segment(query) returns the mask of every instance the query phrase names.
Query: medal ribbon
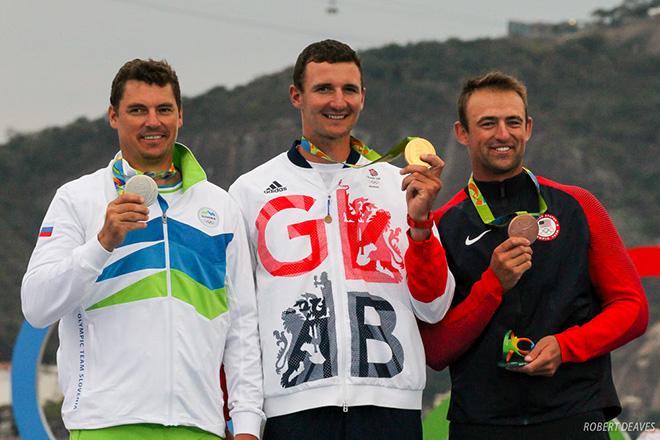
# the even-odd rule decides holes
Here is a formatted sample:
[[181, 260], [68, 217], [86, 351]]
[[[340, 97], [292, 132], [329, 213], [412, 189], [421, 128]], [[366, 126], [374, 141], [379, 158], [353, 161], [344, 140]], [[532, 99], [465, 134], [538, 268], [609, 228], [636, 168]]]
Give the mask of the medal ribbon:
[[336, 161], [316, 146], [303, 136], [300, 145], [305, 151], [313, 155], [334, 163], [340, 163], [348, 167], [355, 168], [360, 168], [368, 166], [378, 162], [390, 162], [397, 158], [405, 149], [406, 145], [415, 137], [407, 137], [403, 139], [383, 155], [381, 155], [377, 152], [369, 147], [360, 140], [352, 136], [350, 138], [350, 147], [355, 151], [370, 161], [369, 163], [361, 165], [351, 164], [344, 162]]
[[547, 211], [547, 205], [540, 191], [540, 186], [536, 177], [528, 168], [522, 168], [530, 178], [535, 185], [538, 196], [539, 212], [535, 213], [529, 213], [526, 211], [519, 211], [495, 218], [486, 201], [479, 189], [471, 174], [468, 184], [468, 192], [471, 200], [484, 224], [494, 226], [504, 226], [515, 216], [525, 214], [530, 214], [536, 218]]
[[[120, 151], [118, 152], [114, 159], [112, 166], [113, 182], [117, 192], [119, 195], [123, 194], [128, 175], [124, 173], [123, 158]], [[173, 163], [171, 163], [170, 168], [164, 171], [149, 171], [145, 172], [135, 169], [134, 168], [135, 174], [143, 174], [152, 178], [155, 180], [160, 179], [165, 180], [175, 176], [178, 172]]]

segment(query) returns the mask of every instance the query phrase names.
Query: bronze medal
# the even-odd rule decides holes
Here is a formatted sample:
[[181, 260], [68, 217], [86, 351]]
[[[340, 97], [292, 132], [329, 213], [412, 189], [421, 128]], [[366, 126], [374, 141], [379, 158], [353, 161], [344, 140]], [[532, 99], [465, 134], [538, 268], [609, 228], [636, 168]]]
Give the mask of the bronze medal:
[[513, 218], [509, 224], [508, 229], [508, 233], [509, 237], [523, 237], [528, 239], [531, 245], [536, 240], [539, 232], [539, 227], [535, 218], [529, 214], [522, 214]]

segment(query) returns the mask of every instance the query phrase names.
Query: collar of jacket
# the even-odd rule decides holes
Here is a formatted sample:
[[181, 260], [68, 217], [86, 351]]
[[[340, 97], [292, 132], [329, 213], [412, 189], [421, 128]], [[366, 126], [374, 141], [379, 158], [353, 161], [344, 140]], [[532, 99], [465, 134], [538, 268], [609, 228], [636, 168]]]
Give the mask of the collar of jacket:
[[538, 212], [540, 208], [539, 205], [539, 195], [533, 182], [529, 176], [524, 171], [517, 175], [502, 181], [492, 181], [484, 182], [474, 180], [495, 217], [506, 215], [516, 211]]
[[502, 181], [481, 181], [474, 179], [479, 189], [487, 201], [506, 198], [528, 190], [533, 185], [529, 185], [532, 183], [525, 172], [523, 172]]
[[181, 172], [182, 180], [182, 191], [184, 192], [195, 184], [207, 179], [207, 175], [189, 148], [182, 144], [177, 142], [174, 146], [173, 157], [174, 166]]
[[[288, 158], [295, 165], [304, 168], [312, 168], [308, 162], [299, 152], [297, 147], [301, 143], [300, 139], [296, 139], [293, 143], [287, 154]], [[360, 154], [356, 151], [351, 148], [349, 155], [346, 162], [352, 165], [357, 164], [360, 158]], [[348, 168], [345, 164], [343, 168]], [[176, 167], [176, 161], [175, 164]]]

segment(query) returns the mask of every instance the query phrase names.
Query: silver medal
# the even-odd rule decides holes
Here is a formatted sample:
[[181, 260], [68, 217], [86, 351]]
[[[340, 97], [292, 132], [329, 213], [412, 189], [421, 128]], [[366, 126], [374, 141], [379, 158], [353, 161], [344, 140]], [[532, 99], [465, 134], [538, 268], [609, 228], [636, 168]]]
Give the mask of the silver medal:
[[144, 205], [147, 207], [154, 203], [158, 195], [158, 187], [155, 181], [151, 177], [140, 174], [132, 177], [125, 183], [124, 191], [128, 193], [138, 194], [144, 198]]

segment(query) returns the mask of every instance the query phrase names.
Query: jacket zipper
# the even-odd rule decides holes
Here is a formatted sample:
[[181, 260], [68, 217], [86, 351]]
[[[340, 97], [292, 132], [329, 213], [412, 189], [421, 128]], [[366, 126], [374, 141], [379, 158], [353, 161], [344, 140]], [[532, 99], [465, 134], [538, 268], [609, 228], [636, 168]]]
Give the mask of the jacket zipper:
[[[345, 414], [349, 409], [347, 398], [347, 380], [348, 376], [347, 365], [350, 364], [351, 348], [351, 341], [346, 341], [345, 327], [348, 322], [350, 328], [349, 317], [345, 316], [348, 305], [347, 304], [347, 296], [340, 293], [345, 291], [345, 285], [336, 285], [333, 292], [336, 306], [335, 308], [337, 332], [338, 372], [341, 382], [341, 394], [342, 410]], [[336, 220], [327, 224], [331, 228], [328, 236], [333, 238], [332, 243], [336, 247], [339, 240], [339, 249], [334, 252], [329, 249], [328, 254], [333, 261], [329, 268], [342, 268], [344, 263], [341, 245], [340, 219], [339, 216], [338, 204], [336, 199], [334, 205], [334, 212], [331, 212], [332, 200], [332, 190], [327, 197], [327, 216]], [[330, 279], [340, 280], [342, 277], [337, 276]], [[339, 261], [335, 260], [339, 257]]]
[[166, 287], [168, 299], [167, 302], [167, 315], [168, 347], [168, 360], [167, 364], [168, 374], [168, 389], [169, 393], [168, 406], [168, 420], [172, 421], [173, 391], [173, 341], [172, 304], [169, 298], [172, 296], [171, 287], [170, 259], [169, 250], [169, 241], [168, 234], [167, 215], [165, 210], [163, 209], [162, 218], [164, 237], [164, 243], [166, 279]]

